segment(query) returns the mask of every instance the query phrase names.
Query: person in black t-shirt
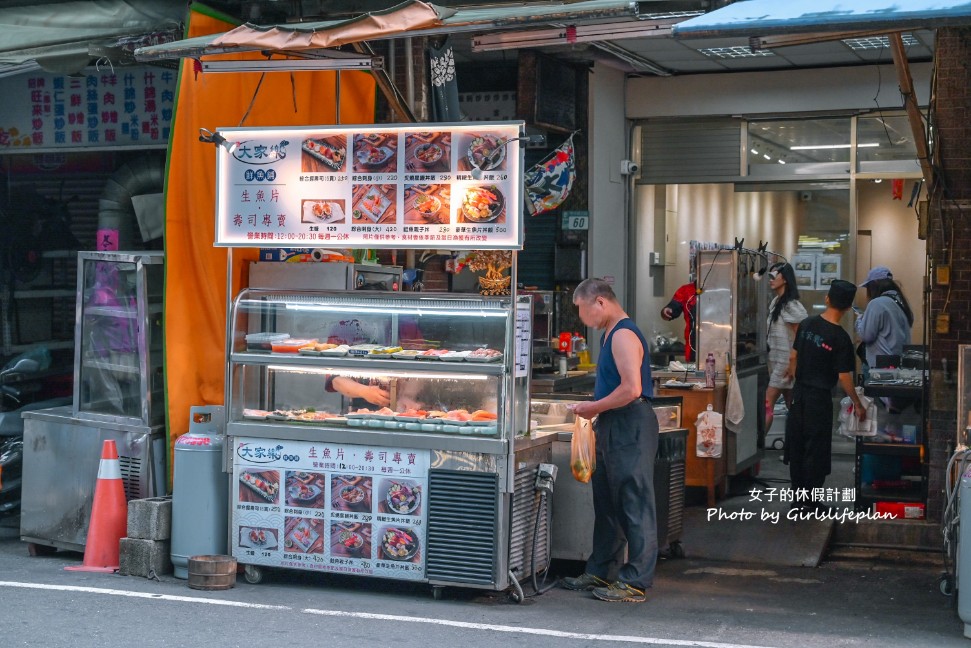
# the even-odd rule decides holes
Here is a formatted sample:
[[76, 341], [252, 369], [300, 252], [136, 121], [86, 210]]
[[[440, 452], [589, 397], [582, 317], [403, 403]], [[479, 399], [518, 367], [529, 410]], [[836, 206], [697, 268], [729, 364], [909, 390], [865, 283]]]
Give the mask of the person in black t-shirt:
[[823, 486], [826, 477], [831, 471], [831, 459], [833, 410], [832, 389], [838, 382], [853, 401], [854, 412], [861, 421], [865, 420], [865, 410], [854, 387], [855, 355], [851, 338], [840, 325], [840, 321], [853, 302], [857, 286], [847, 281], [837, 280], [832, 282], [826, 298], [826, 310], [820, 315], [808, 317], [799, 324], [791, 352], [787, 374], [795, 377], [792, 404], [786, 422], [784, 461], [789, 465], [791, 486], [796, 496], [792, 508], [818, 507], [812, 491]]

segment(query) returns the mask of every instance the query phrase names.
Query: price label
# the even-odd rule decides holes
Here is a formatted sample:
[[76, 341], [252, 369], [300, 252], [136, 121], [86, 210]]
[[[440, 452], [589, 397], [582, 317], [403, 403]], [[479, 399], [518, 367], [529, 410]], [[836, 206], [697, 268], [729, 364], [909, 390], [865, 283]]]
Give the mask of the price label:
[[564, 211], [562, 215], [562, 219], [561, 230], [588, 230], [589, 224], [589, 212], [584, 210], [582, 211]]

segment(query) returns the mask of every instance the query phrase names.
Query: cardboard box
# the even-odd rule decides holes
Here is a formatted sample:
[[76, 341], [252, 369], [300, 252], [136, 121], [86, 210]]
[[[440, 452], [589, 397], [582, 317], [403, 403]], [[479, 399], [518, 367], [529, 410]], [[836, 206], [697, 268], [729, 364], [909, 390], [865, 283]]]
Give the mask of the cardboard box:
[[896, 520], [905, 519], [925, 519], [926, 513], [925, 504], [921, 502], [895, 502], [887, 501], [885, 502], [876, 502], [873, 506], [874, 513], [883, 514], [892, 514]]

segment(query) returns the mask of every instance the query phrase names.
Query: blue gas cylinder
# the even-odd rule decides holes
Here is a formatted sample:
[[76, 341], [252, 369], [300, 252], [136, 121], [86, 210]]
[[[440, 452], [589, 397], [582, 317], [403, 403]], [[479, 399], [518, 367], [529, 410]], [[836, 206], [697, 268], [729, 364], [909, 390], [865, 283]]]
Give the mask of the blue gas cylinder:
[[190, 557], [200, 555], [227, 555], [228, 535], [228, 491], [226, 477], [221, 466], [225, 442], [224, 427], [224, 410], [222, 406], [199, 406], [191, 408], [190, 431], [179, 437], [174, 446], [171, 553], [175, 577], [188, 579], [188, 561]]

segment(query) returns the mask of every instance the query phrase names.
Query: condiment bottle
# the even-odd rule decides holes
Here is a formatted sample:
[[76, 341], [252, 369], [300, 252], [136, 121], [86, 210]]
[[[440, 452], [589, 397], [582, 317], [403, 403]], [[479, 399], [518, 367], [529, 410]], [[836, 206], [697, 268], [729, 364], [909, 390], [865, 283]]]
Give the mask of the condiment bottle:
[[715, 384], [716, 368], [716, 362], [713, 353], [709, 352], [705, 361], [705, 384], [706, 388], [714, 388]]

